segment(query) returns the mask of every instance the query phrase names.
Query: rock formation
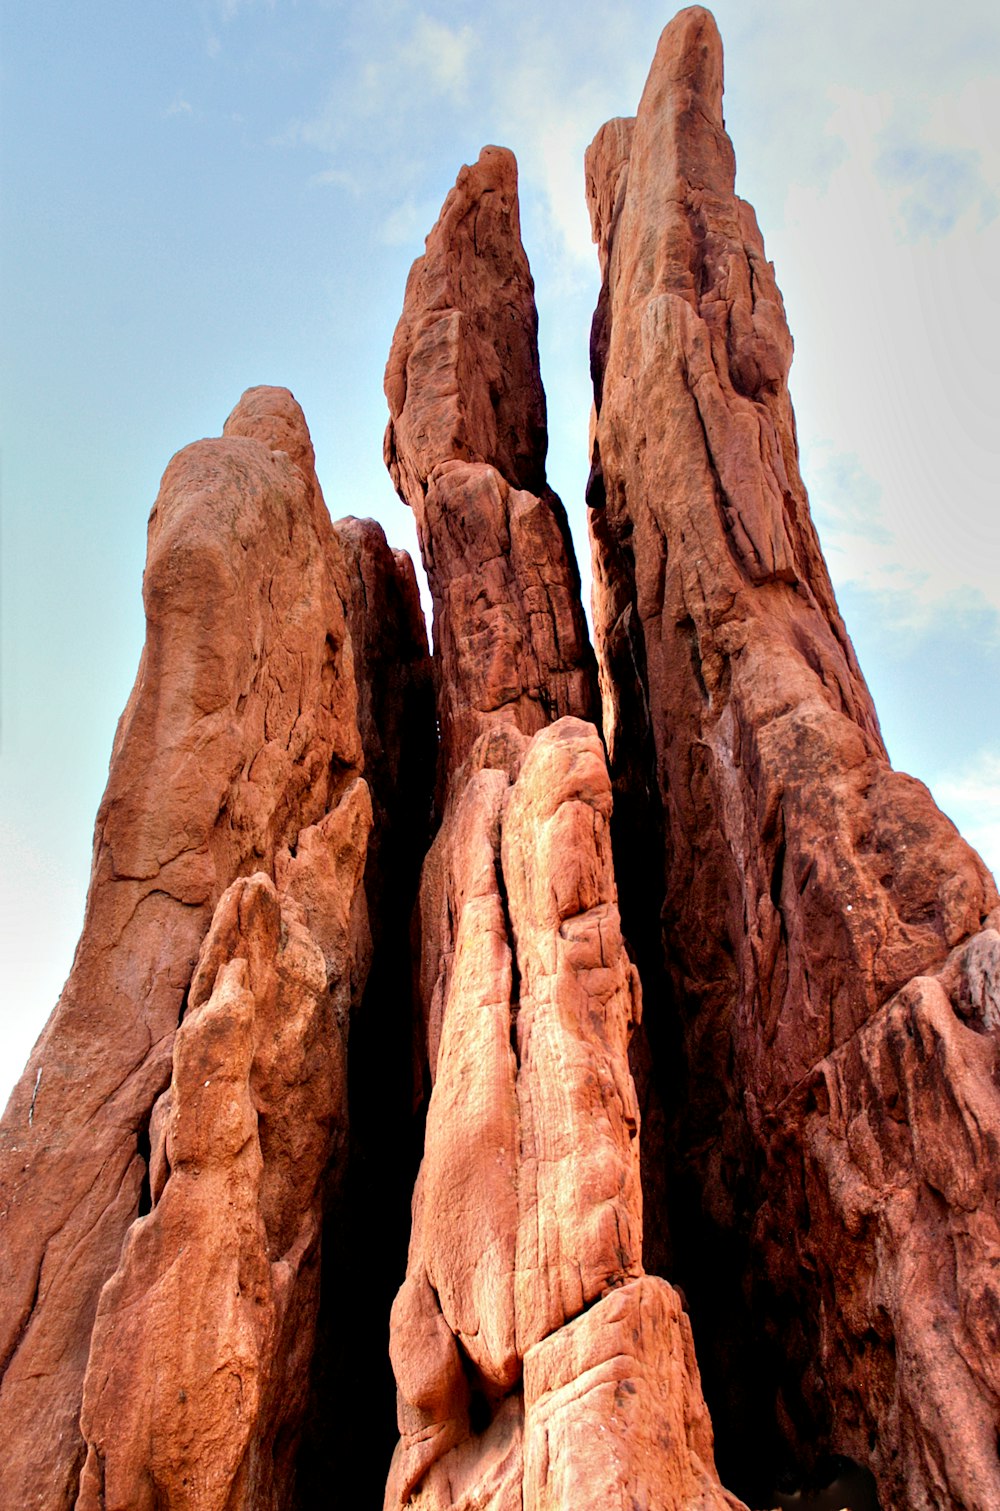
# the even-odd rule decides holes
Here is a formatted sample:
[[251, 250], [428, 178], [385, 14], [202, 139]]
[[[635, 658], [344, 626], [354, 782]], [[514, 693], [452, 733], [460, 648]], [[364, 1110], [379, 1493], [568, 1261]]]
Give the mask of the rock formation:
[[736, 1511], [716, 1472], [751, 1503], [988, 1511], [999, 1505], [1000, 1299], [1000, 904], [992, 879], [917, 781], [892, 771], [809, 517], [787, 386], [792, 339], [752, 210], [734, 195], [734, 157], [722, 120], [722, 48], [710, 14], [694, 7], [664, 31], [636, 119], [608, 122], [586, 156], [587, 189], [603, 278], [591, 343], [595, 393], [589, 502], [597, 659], [590, 650], [566, 514], [545, 480], [546, 426], [531, 275], [520, 239], [514, 157], [493, 146], [461, 174], [411, 274], [386, 371], [386, 464], [414, 514], [435, 613], [431, 662], [413, 568], [371, 521], [329, 522], [303, 416], [285, 389], [250, 389], [223, 430], [173, 458], [149, 522], [145, 651], [115, 742], [97, 826], [85, 926], [69, 980], [0, 1125], [0, 1505], [56, 1511], [309, 1511], [330, 1503], [428, 1511]]
[[8, 1506], [279, 1505], [291, 1468], [316, 1309], [322, 1198], [347, 1144], [345, 1054], [349, 1015], [363, 988], [370, 950], [363, 884], [372, 802], [364, 779], [343, 553], [323, 505], [303, 416], [286, 390], [248, 391], [217, 439], [190, 446], [171, 461], [151, 517], [144, 589], [148, 634], [134, 690], [119, 726], [97, 829], [84, 931], [65, 991], [6, 1110], [0, 1147], [3, 1224], [0, 1418], [9, 1451], [0, 1463], [0, 1502]]
[[474, 167], [464, 167], [410, 279], [385, 378], [391, 416], [384, 452], [396, 485], [414, 509], [435, 609], [435, 658], [441, 738], [438, 784], [443, 820], [424, 867], [421, 889], [421, 1000], [432, 1084], [406, 1279], [393, 1306], [390, 1348], [399, 1391], [400, 1433], [384, 1506], [508, 1508], [633, 1505], [735, 1505], [718, 1484], [687, 1319], [667, 1282], [643, 1274], [637, 1102], [628, 1063], [628, 1040], [640, 1014], [640, 984], [621, 937], [610, 840], [611, 787], [594, 716], [596, 695], [573, 555], [562, 509], [544, 482], [545, 434], [531, 279], [519, 234], [515, 163], [506, 151], [487, 147]]
[[744, 1244], [757, 1313], [780, 1357], [781, 1424], [803, 1452], [823, 1441], [877, 1470], [885, 1505], [983, 1507], [1000, 1502], [996, 1447], [998, 1306], [995, 1159], [1000, 1122], [989, 1000], [994, 933], [979, 933], [998, 900], [991, 878], [920, 784], [890, 769], [870, 699], [835, 604], [799, 475], [787, 377], [792, 342], [752, 209], [734, 196], [734, 157], [722, 123], [722, 51], [712, 16], [698, 7], [681, 13], [663, 35], [636, 119], [604, 126], [587, 154], [588, 194], [604, 279], [592, 342], [596, 408], [590, 490], [595, 622], [612, 777], [632, 815], [654, 815], [664, 837], [659, 887], [651, 914], [633, 919], [638, 933], [662, 926], [666, 984], [646, 1012], [678, 1023], [685, 1056], [676, 1127], [677, 1160], [700, 1190], [712, 1242]]

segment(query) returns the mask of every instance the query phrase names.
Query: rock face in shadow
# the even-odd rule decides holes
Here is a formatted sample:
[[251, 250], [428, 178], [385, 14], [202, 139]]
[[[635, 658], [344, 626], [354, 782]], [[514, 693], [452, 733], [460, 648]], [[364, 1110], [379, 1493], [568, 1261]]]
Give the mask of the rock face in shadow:
[[[621, 938], [610, 840], [611, 788], [594, 714], [596, 692], [578, 597], [577, 573], [561, 509], [544, 483], [544, 410], [538, 374], [532, 285], [519, 236], [515, 169], [511, 154], [487, 147], [474, 168], [464, 168], [412, 273], [385, 378], [391, 413], [385, 453], [394, 480], [414, 508], [435, 606], [435, 658], [441, 738], [437, 791], [443, 819], [424, 867], [420, 896], [421, 990], [431, 1093], [406, 1276], [392, 1309], [391, 1344], [401, 1436], [386, 1489], [385, 1507], [628, 1505], [735, 1505], [719, 1486], [687, 1321], [669, 1284], [643, 1275], [637, 1100], [628, 1062], [628, 1040], [641, 1015], [639, 981]], [[657, 1413], [669, 1394], [678, 1435], [665, 1435]], [[578, 1444], [611, 1430], [600, 1451], [578, 1461]], [[612, 1429], [607, 1413], [612, 1400], [623, 1406]]]
[[[352, 645], [358, 696], [357, 714], [373, 811], [364, 880], [372, 942], [371, 965], [361, 1000], [352, 1010], [347, 1075], [349, 1124], [343, 1184], [324, 1232], [320, 1311], [312, 1365], [313, 1385], [302, 1446], [297, 1457], [295, 1507], [306, 1511], [327, 1504], [334, 1483], [347, 1504], [376, 1505], [381, 1495], [395, 1443], [395, 1386], [388, 1353], [388, 1314], [406, 1267], [412, 1189], [422, 1149], [423, 1110], [414, 1090], [414, 1038], [417, 1027], [409, 936], [422, 863], [429, 839], [436, 745], [434, 696], [426, 630], [413, 566], [405, 552], [391, 550], [378, 523], [349, 517], [334, 524], [346, 567], [345, 613]], [[355, 1420], [360, 1399], [366, 1403], [365, 1453], [345, 1453], [343, 1423]], [[358, 1234], [365, 1234], [364, 1263], [358, 1264]]]
[[595, 624], [612, 779], [632, 814], [656, 814], [664, 838], [659, 898], [669, 991], [646, 1011], [675, 1017], [686, 1056], [675, 1133], [680, 1166], [699, 1190], [710, 1232], [741, 1247], [778, 1357], [783, 1429], [802, 1449], [823, 1440], [877, 1470], [886, 1505], [984, 1507], [1000, 1498], [996, 1422], [997, 1211], [993, 1183], [1000, 1103], [991, 1075], [997, 1048], [981, 990], [974, 1009], [955, 987], [967, 953], [990, 959], [990, 934], [979, 933], [998, 897], [990, 876], [919, 783], [890, 769], [867, 690], [835, 604], [802, 487], [786, 379], [793, 345], [752, 210], [733, 194], [734, 158], [722, 121], [722, 47], [709, 12], [693, 7], [664, 31], [636, 119], [605, 125], [587, 154], [588, 194], [604, 279], [591, 342], [596, 404], [590, 489]]

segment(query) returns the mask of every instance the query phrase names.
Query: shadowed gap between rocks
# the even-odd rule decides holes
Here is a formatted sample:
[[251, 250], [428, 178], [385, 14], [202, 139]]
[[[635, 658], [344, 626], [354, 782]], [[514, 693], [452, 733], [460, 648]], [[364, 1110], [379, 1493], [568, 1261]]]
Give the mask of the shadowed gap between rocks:
[[868, 1471], [826, 1451], [826, 1442], [818, 1442], [813, 1464], [798, 1464], [789, 1454], [774, 1405], [781, 1395], [783, 1357], [775, 1341], [805, 1327], [802, 1316], [771, 1317], [766, 1331], [755, 1317], [749, 1297], [752, 1269], [748, 1231], [757, 1154], [748, 1135], [739, 1180], [733, 1179], [734, 1225], [722, 1228], [706, 1212], [699, 1178], [689, 1159], [695, 1122], [703, 1139], [711, 1138], [712, 1109], [693, 1105], [683, 1045], [685, 1010], [665, 970], [667, 922], [660, 914], [665, 836], [655, 789], [655, 770], [640, 682], [623, 675], [618, 678], [620, 725], [635, 732], [624, 744], [630, 753], [626, 770], [617, 772], [612, 838], [623, 930], [643, 983], [644, 1017], [630, 1047], [630, 1065], [640, 1101], [644, 1267], [678, 1287], [691, 1320], [703, 1391], [714, 1428], [716, 1462], [721, 1482], [751, 1508], [834, 1506], [857, 1511], [879, 1511], [873, 1480]]
[[[411, 1197], [423, 1149], [426, 1097], [419, 1073], [414, 963], [418, 955], [414, 915], [420, 872], [432, 834], [432, 798], [438, 738], [425, 626], [411, 562], [389, 548], [379, 526], [347, 518], [334, 526], [352, 567], [347, 614], [360, 675], [358, 717], [374, 814], [365, 872], [373, 953], [363, 998], [351, 1021], [348, 1045], [348, 1142], [344, 1164], [329, 1173], [322, 1246], [321, 1295], [309, 1407], [297, 1460], [294, 1511], [319, 1511], [329, 1505], [334, 1484], [345, 1505], [380, 1508], [397, 1433], [394, 1382], [388, 1351], [389, 1309], [405, 1274], [411, 1222]], [[343, 1452], [354, 1425], [365, 1433], [365, 1452]]]

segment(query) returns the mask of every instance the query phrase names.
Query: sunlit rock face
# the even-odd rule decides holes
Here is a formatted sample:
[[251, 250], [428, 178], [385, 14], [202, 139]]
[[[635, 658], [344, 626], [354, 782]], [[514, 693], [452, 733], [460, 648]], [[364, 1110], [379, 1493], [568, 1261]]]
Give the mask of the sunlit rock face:
[[640, 1018], [641, 988], [621, 935], [610, 837], [611, 787], [596, 717], [596, 686], [579, 601], [578, 578], [562, 510], [544, 483], [544, 408], [538, 371], [532, 284], [519, 234], [515, 165], [510, 153], [487, 147], [474, 167], [464, 168], [412, 272], [385, 377], [391, 412], [385, 455], [396, 483], [414, 508], [435, 607], [435, 656], [441, 741], [437, 778], [443, 821], [425, 864], [421, 890], [421, 995], [431, 1089], [406, 1278], [393, 1307], [390, 1336], [401, 1432], [384, 1506], [576, 1507], [645, 1504], [735, 1505], [718, 1484], [687, 1319], [667, 1282], [643, 1275], [638, 1103], [628, 1063], [629, 1040]]
[[309, 1511], [336, 1504], [436, 1511], [728, 1511], [768, 1507], [992, 1511], [999, 1505], [1000, 909], [994, 882], [918, 782], [891, 770], [809, 517], [787, 388], [792, 339], [752, 210], [734, 196], [734, 157], [722, 120], [722, 45], [709, 12], [694, 7], [665, 29], [636, 118], [603, 126], [586, 156], [586, 183], [603, 280], [591, 345], [595, 392], [589, 503], [597, 658], [590, 649], [566, 513], [545, 481], [546, 425], [531, 274], [521, 241], [514, 157], [493, 146], [462, 171], [410, 276], [386, 371], [388, 471], [414, 513], [435, 614], [430, 655], [413, 567], [370, 520], [328, 520], [303, 414], [286, 389], [250, 389], [223, 430], [172, 459], [149, 522], [145, 648], [98, 814], [85, 926], [69, 980], [0, 1124], [0, 1505], [58, 1511]]
[[[806, 1456], [820, 1440], [877, 1470], [886, 1504], [988, 1506], [1000, 1496], [996, 1445], [996, 1155], [1000, 1120], [990, 1008], [992, 878], [918, 782], [891, 770], [807, 511], [786, 380], [793, 344], [752, 210], [734, 195], [734, 156], [722, 122], [722, 49], [712, 16], [694, 7], [665, 29], [635, 120], [608, 122], [587, 153], [588, 196], [604, 279], [591, 343], [596, 395], [589, 504], [595, 578], [594, 615], [612, 780], [631, 814], [654, 813], [663, 837], [655, 927], [661, 924], [665, 966], [662, 1003], [646, 992], [647, 1016], [670, 1018], [685, 1055], [674, 1108], [676, 1161], [697, 1191], [703, 1233], [741, 1257], [759, 1335], [769, 1342], [781, 1427]], [[643, 835], [620, 833], [619, 864]]]

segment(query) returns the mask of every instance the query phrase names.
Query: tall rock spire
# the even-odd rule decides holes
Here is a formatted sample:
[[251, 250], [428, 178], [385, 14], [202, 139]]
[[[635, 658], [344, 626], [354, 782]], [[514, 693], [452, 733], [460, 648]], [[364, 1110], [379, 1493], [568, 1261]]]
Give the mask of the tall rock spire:
[[520, 238], [516, 163], [508, 150], [487, 146], [475, 165], [464, 167], [408, 279], [404, 306], [386, 367], [385, 386], [390, 412], [384, 456], [400, 496], [413, 508], [434, 606], [434, 644], [441, 740], [438, 800], [443, 810], [453, 778], [484, 730], [504, 727], [531, 734], [561, 715], [596, 716], [596, 675], [580, 599], [579, 577], [563, 506], [545, 482], [546, 428], [545, 403], [539, 370], [534, 286]]
[[[604, 279], [591, 342], [596, 402], [590, 490], [595, 626], [613, 781], [630, 813], [654, 815], [664, 839], [658, 897], [645, 919], [626, 913], [626, 927], [662, 932], [674, 1006], [645, 982], [650, 1037], [678, 1023], [686, 1055], [676, 1142], [719, 1243], [748, 1243], [756, 1300], [777, 1352], [785, 1422], [804, 1445], [819, 1438], [877, 1469], [888, 1504], [985, 1506], [1000, 1497], [1000, 1477], [992, 1435], [998, 1382], [986, 1314], [1000, 1299], [989, 1263], [998, 1238], [993, 1163], [984, 1152], [1000, 1134], [1000, 1102], [989, 1076], [988, 1008], [957, 982], [974, 979], [994, 936], [979, 932], [998, 900], [992, 879], [919, 783], [890, 769], [868, 692], [838, 613], [800, 479], [787, 376], [793, 344], [752, 209], [734, 195], [734, 157], [722, 120], [722, 46], [711, 14], [694, 6], [664, 30], [635, 121], [610, 121], [587, 152], [587, 190]], [[932, 1151], [948, 1147], [954, 1168], [944, 1181]], [[959, 1443], [949, 1402], [968, 1425]], [[919, 1275], [936, 1272], [937, 1298]]]
[[316, 1313], [324, 1200], [335, 1193], [347, 1141], [347, 1026], [364, 984], [370, 947], [363, 882], [373, 807], [363, 768], [355, 673], [372, 676], [371, 657], [356, 666], [343, 606], [348, 596], [343, 551], [323, 505], [304, 416], [287, 390], [255, 388], [243, 396], [219, 440], [201, 441], [172, 459], [151, 516], [144, 593], [148, 632], [135, 686], [120, 723], [98, 820], [84, 929], [70, 977], [0, 1126], [0, 1429], [0, 1503], [51, 1510], [161, 1505], [230, 1508], [286, 1505], [306, 1398]]
[[538, 370], [532, 285], [519, 234], [514, 160], [509, 152], [487, 147], [474, 167], [464, 168], [411, 276], [385, 379], [392, 414], [385, 453], [395, 481], [413, 505], [434, 600], [441, 752], [438, 784], [444, 819], [426, 861], [421, 886], [421, 985], [431, 1089], [407, 1273], [391, 1313], [391, 1354], [398, 1384], [400, 1438], [386, 1492], [385, 1507], [597, 1508], [625, 1504], [732, 1506], [715, 1477], [711, 1435], [685, 1315], [670, 1285], [643, 1274], [637, 1107], [627, 1048], [642, 1005], [637, 974], [621, 938], [610, 838], [611, 790], [602, 745], [592, 723], [596, 699], [571, 547], [561, 507], [544, 485], [544, 407]]

